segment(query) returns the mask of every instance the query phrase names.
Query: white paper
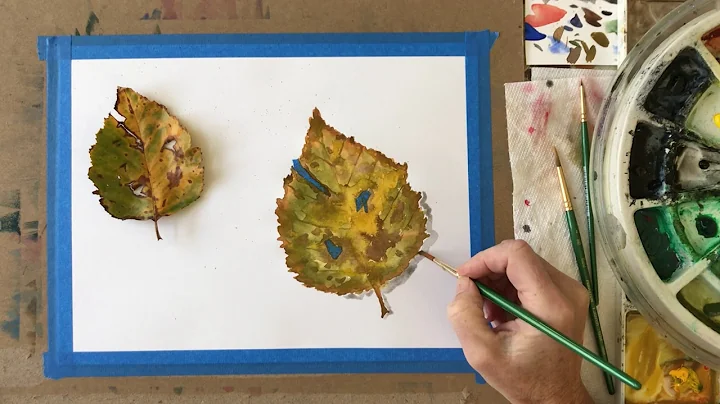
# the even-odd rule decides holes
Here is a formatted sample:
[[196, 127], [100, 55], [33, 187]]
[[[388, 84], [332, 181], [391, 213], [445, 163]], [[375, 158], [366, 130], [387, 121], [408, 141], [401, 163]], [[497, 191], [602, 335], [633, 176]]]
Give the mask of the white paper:
[[[374, 294], [358, 301], [303, 287], [286, 268], [284, 253], [277, 238], [276, 199], [283, 196], [282, 179], [289, 174], [292, 160], [300, 155], [313, 107], [318, 107], [328, 124], [363, 144], [409, 165], [409, 182], [413, 188], [426, 193], [438, 239], [432, 246], [433, 253], [457, 265], [469, 257], [469, 230], [464, 57], [384, 58], [228, 58], [115, 60], [76, 60], [72, 62], [72, 167], [73, 351], [101, 351], [370, 347], [459, 347], [446, 316], [446, 306], [454, 295], [455, 279], [427, 262], [421, 262], [409, 280], [385, 295], [394, 314], [381, 320], [379, 304]], [[158, 221], [163, 241], [156, 241], [152, 222], [122, 221], [110, 217], [102, 208], [87, 173], [90, 163], [88, 151], [114, 103], [117, 86], [127, 86], [165, 105], [188, 128], [194, 143], [203, 149], [207, 186], [201, 198], [182, 212]]]
[[[598, 1], [592, 0], [525, 0], [525, 54], [526, 64], [530, 66], [547, 65], [575, 65], [618, 66], [627, 54], [626, 29], [627, 0], [617, 0], [613, 1], [603, 0]], [[576, 62], [569, 61], [570, 48], [579, 47], [580, 55]], [[596, 41], [592, 36], [601, 33], [606, 36], [607, 43]], [[578, 41], [583, 41], [588, 48], [595, 47], [594, 56], [589, 54]], [[588, 13], [601, 18], [596, 21], [587, 17]], [[543, 39], [541, 39], [531, 31], [537, 31]], [[558, 41], [556, 32], [561, 33]]]

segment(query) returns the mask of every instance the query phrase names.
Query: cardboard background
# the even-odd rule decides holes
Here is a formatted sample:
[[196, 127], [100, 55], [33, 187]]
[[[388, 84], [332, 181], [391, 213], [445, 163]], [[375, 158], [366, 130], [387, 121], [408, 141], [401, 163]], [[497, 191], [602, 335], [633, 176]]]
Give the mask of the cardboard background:
[[512, 237], [509, 169], [508, 164], [502, 83], [523, 79], [522, 29], [522, 0], [492, 1], [492, 12], [474, 0], [437, 1], [433, 0], [337, 0], [330, 2], [314, 0], [132, 0], [123, 2], [76, 0], [29, 1], [0, 0], [0, 73], [0, 141], [0, 218], [9, 217], [0, 230], [0, 402], [76, 403], [121, 402], [155, 403], [182, 402], [324, 402], [359, 403], [363, 402], [418, 403], [457, 402], [502, 402], [502, 398], [488, 386], [477, 386], [472, 375], [403, 375], [143, 378], [45, 380], [42, 375], [42, 352], [46, 350], [45, 319], [45, 266], [43, 233], [45, 225], [45, 183], [44, 65], [37, 58], [36, 41], [37, 35], [93, 34], [268, 32], [454, 31], [488, 29], [501, 32], [492, 53], [495, 190], [498, 239]]
[[[0, 327], [0, 403], [199, 403], [278, 403], [283, 402], [322, 403], [503, 403], [502, 397], [487, 385], [477, 386], [472, 375], [350, 375], [316, 376], [148, 378], [44, 380], [41, 356], [47, 345], [45, 330], [45, 266], [43, 233], [45, 226], [45, 183], [44, 65], [37, 58], [36, 39], [38, 35], [92, 34], [272, 32], [454, 31], [488, 29], [501, 32], [492, 52], [493, 135], [495, 182], [496, 239], [512, 238], [511, 181], [507, 149], [503, 83], [523, 80], [522, 0], [167, 0], [101, 0], [0, 0], [0, 156]], [[655, 19], [679, 3], [657, 5], [643, 0], [629, 0], [629, 46], [633, 45]]]

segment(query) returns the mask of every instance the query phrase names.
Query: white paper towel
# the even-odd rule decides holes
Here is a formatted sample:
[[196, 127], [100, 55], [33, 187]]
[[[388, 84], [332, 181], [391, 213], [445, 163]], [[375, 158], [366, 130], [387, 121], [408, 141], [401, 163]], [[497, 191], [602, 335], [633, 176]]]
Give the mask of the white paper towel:
[[[587, 238], [582, 163], [581, 159], [579, 78], [571, 78], [505, 84], [509, 152], [513, 182], [513, 203], [514, 233], [516, 238], [525, 240], [546, 260], [568, 275], [579, 279], [578, 272], [569, 237], [552, 148], [556, 147], [561, 158], [584, 243], [587, 247]], [[621, 314], [621, 289], [608, 264], [601, 246], [600, 235], [596, 233], [598, 280], [600, 291], [599, 314], [609, 359], [616, 366], [620, 366]], [[583, 77], [587, 101], [588, 120], [592, 134], [602, 101], [611, 82], [611, 77]], [[616, 397], [608, 394], [601, 371], [584, 360], [582, 371], [583, 380], [596, 403], [612, 403], [618, 400], [621, 385], [616, 382]], [[597, 352], [594, 336], [588, 321], [584, 342], [586, 347]]]

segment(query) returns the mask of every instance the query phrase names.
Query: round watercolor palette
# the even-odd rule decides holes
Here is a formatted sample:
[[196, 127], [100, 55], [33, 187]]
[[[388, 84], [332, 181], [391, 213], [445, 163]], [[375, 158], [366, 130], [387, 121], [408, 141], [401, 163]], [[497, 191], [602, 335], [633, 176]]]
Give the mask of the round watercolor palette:
[[670, 14], [647, 34], [632, 51], [616, 76], [611, 92], [604, 104], [597, 127], [592, 163], [596, 178], [592, 185], [600, 232], [612, 267], [630, 300], [653, 325], [679, 348], [702, 363], [720, 370], [720, 10], [716, 9], [714, 0], [689, 1]]

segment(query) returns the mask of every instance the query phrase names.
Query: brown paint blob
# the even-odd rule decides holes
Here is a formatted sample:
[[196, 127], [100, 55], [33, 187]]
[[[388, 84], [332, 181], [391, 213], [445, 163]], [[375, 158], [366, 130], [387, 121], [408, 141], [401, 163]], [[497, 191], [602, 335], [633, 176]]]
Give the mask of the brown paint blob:
[[553, 38], [558, 42], [562, 40], [562, 36], [565, 31], [564, 27], [562, 25], [555, 30], [553, 34]]
[[582, 47], [586, 54], [586, 62], [592, 62], [596, 56], [597, 50], [596, 46], [594, 45], [593, 45], [589, 47], [587, 43], [584, 41], [580, 40], [579, 42], [581, 43]]
[[588, 24], [595, 27], [601, 27], [601, 24], [599, 22], [602, 18], [602, 17], [591, 10], [590, 10], [586, 8], [582, 8], [584, 15], [583, 17]]
[[581, 47], [576, 45], [572, 48], [571, 48], [569, 53], [566, 59], [567, 62], [571, 64], [575, 64], [578, 60], [581, 54]]
[[599, 45], [604, 48], [609, 46], [609, 40], [605, 34], [601, 32], [592, 32], [591, 35], [592, 39]]

